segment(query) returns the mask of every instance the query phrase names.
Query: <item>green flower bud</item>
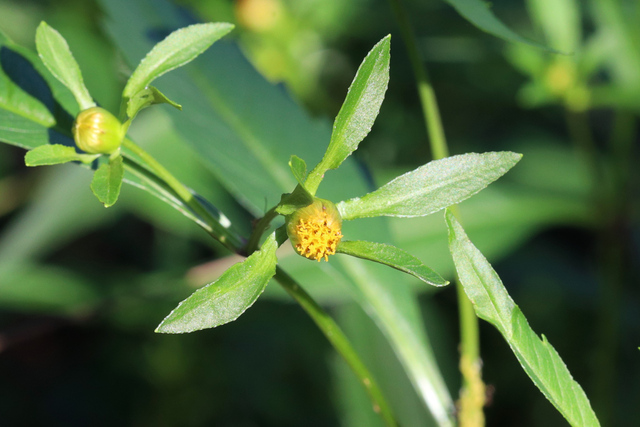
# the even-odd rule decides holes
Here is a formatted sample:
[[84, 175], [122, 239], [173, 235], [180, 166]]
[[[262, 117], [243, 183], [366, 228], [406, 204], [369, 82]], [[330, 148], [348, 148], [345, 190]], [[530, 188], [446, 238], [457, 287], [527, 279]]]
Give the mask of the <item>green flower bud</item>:
[[81, 112], [76, 118], [73, 128], [74, 139], [78, 147], [85, 152], [92, 154], [110, 154], [118, 150], [124, 137], [123, 127], [119, 120], [112, 114], [108, 111], [99, 107], [92, 107]]
[[328, 262], [328, 256], [335, 254], [337, 246], [343, 236], [341, 232], [342, 219], [335, 205], [330, 201], [316, 198], [313, 203], [303, 208], [299, 209], [287, 218], [287, 233], [292, 245], [298, 254], [319, 261], [324, 258]]

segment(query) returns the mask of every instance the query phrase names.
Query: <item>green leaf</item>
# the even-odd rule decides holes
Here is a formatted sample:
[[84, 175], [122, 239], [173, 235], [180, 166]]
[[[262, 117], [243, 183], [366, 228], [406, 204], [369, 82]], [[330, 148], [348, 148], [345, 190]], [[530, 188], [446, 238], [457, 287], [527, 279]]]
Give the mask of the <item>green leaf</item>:
[[482, 154], [472, 153], [454, 156], [428, 163], [391, 181], [377, 190], [362, 197], [340, 202], [337, 206], [344, 220], [367, 217], [383, 216], [408, 217], [425, 216], [462, 201], [475, 194], [503, 175], [521, 159], [522, 155], [511, 152], [491, 152]]
[[538, 48], [557, 53], [558, 52], [544, 45], [520, 36], [511, 30], [490, 11], [490, 4], [482, 0], [444, 0], [455, 8], [460, 15], [481, 30], [510, 42], [524, 43]]
[[582, 27], [579, 0], [529, 0], [528, 3], [533, 19], [543, 30], [546, 36], [547, 42], [555, 48], [565, 52], [574, 52], [579, 46], [581, 42], [581, 25]]
[[293, 213], [297, 210], [313, 203], [314, 197], [300, 184], [295, 187], [293, 192], [289, 194], [283, 194], [280, 202], [276, 209], [276, 212], [282, 215], [289, 215]]
[[461, 226], [451, 212], [446, 210], [446, 220], [449, 231], [449, 246], [462, 286], [473, 304], [477, 315], [491, 323], [498, 329], [511, 348], [526, 373], [547, 398], [571, 425], [578, 427], [599, 426], [599, 423], [582, 388], [572, 377], [562, 359], [544, 336], [540, 339], [530, 327], [523, 313], [513, 301], [496, 273], [483, 255], [469, 240]]
[[156, 332], [167, 333], [186, 333], [219, 326], [234, 321], [252, 305], [264, 290], [270, 279], [274, 276], [277, 259], [275, 254], [277, 247], [275, 233], [272, 233], [261, 248], [242, 262], [236, 264], [230, 268], [216, 281], [198, 290], [185, 300], [180, 303], [157, 327]]
[[128, 103], [127, 108], [127, 116], [131, 120], [136, 116], [139, 111], [152, 105], [166, 103], [182, 111], [182, 106], [172, 101], [156, 88], [152, 86], [150, 86], [142, 90], [135, 94]]
[[361, 64], [349, 89], [345, 100], [335, 120], [329, 145], [322, 160], [312, 171], [307, 179], [306, 186], [310, 193], [314, 195], [327, 170], [338, 168], [351, 153], [356, 150], [359, 144], [369, 132], [379, 112], [389, 82], [390, 40], [390, 34], [373, 47]]
[[48, 144], [39, 146], [27, 152], [25, 156], [25, 164], [28, 166], [34, 166], [51, 165], [65, 163], [73, 161], [79, 161], [83, 163], [90, 163], [99, 157], [100, 157], [100, 154], [90, 155], [77, 153], [74, 147], [57, 144], [50, 145]]
[[90, 95], [84, 84], [80, 69], [70, 50], [66, 41], [58, 32], [43, 21], [38, 27], [36, 33], [36, 46], [40, 57], [45, 65], [53, 75], [71, 91], [76, 99], [81, 110], [87, 109], [96, 105]]
[[289, 165], [294, 176], [299, 184], [303, 186], [307, 170], [306, 162], [302, 159], [296, 155], [292, 155], [289, 161]]
[[342, 240], [337, 247], [336, 252], [380, 263], [409, 274], [433, 286], [444, 286], [449, 283], [434, 271], [422, 263], [420, 260], [403, 250], [393, 246], [385, 244], [363, 241], [346, 241]]
[[91, 185], [91, 189], [97, 198], [103, 203], [105, 207], [109, 207], [116, 203], [119, 195], [124, 175], [123, 158], [121, 154], [109, 159], [109, 163], [102, 164], [95, 173]]
[[140, 63], [131, 76], [127, 83], [123, 92], [123, 97], [132, 100], [137, 93], [145, 89], [153, 80], [170, 71], [186, 64], [194, 59], [208, 48], [216, 41], [231, 31], [234, 25], [225, 23], [207, 23], [205, 24], [197, 24], [175, 31], [153, 48]]

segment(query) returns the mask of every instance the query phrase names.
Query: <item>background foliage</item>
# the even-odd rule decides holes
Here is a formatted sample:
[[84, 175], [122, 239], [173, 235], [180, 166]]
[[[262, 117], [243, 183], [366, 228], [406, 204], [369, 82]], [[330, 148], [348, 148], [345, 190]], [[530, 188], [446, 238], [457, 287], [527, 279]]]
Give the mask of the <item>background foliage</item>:
[[[71, 165], [25, 170], [22, 149], [0, 144], [0, 414], [7, 425], [336, 425], [375, 425], [379, 422], [358, 384], [308, 318], [275, 286], [239, 320], [223, 327], [180, 337], [150, 333], [175, 304], [236, 261], [191, 223], [141, 190], [126, 186], [117, 205], [105, 210], [88, 191], [89, 173]], [[513, 150], [525, 157], [507, 176], [460, 206], [470, 239], [488, 257], [535, 331], [550, 339], [590, 398], [604, 425], [623, 425], [639, 416], [640, 386], [627, 378], [637, 378], [638, 288], [637, 171], [629, 167], [637, 158], [635, 119], [640, 109], [637, 30], [619, 20], [640, 13], [631, 2], [583, 2], [576, 17], [569, 13], [554, 27], [542, 1], [493, 3], [494, 12], [516, 32], [562, 51], [577, 51], [571, 60], [522, 45], [510, 45], [473, 27], [444, 2], [411, 1], [407, 3], [437, 93], [452, 153]], [[268, 172], [264, 181], [252, 179], [259, 165], [228, 162], [222, 155], [232, 148], [196, 126], [204, 120], [222, 136], [285, 142], [271, 153], [285, 170], [289, 154], [320, 156], [328, 142], [329, 118], [336, 115], [356, 68], [370, 47], [388, 33], [393, 33], [390, 87], [373, 130], [360, 146], [350, 171], [322, 183], [339, 200], [365, 193], [342, 195], [340, 180], [363, 173], [372, 188], [431, 159], [410, 67], [387, 2], [377, 0], [215, 1], [181, 0], [179, 13], [141, 1], [1, 1], [0, 29], [18, 44], [33, 50], [35, 28], [43, 18], [64, 35], [81, 67], [88, 89], [102, 106], [116, 112], [125, 78], [148, 47], [134, 44], [136, 30], [157, 41], [181, 22], [224, 21], [238, 24], [231, 36], [238, 44], [222, 43], [211, 57], [198, 59], [197, 78], [213, 80], [212, 106], [191, 104], [190, 87], [171, 87], [165, 92], [184, 106], [182, 113], [162, 107], [142, 112], [130, 132], [179, 178], [210, 200], [241, 227], [278, 200], [273, 189], [288, 185], [289, 175]], [[329, 306], [380, 380], [402, 425], [431, 425], [430, 418], [382, 334], [356, 304], [334, 271], [310, 269], [302, 258], [280, 256], [314, 296]], [[481, 323], [484, 380], [492, 386], [492, 402], [486, 411], [488, 425], [566, 425], [562, 418], [531, 383], [498, 333], [489, 324]], [[368, 222], [347, 232], [371, 240], [371, 229], [424, 261], [447, 279], [454, 275], [441, 214], [423, 218]], [[458, 391], [456, 297], [452, 287], [434, 291], [397, 274], [391, 283], [415, 289], [436, 356], [452, 396]], [[307, 140], [293, 141], [278, 122], [313, 128]], [[242, 54], [275, 86], [265, 86], [257, 73], [239, 73], [232, 65], [243, 62]], [[229, 129], [209, 112], [227, 106], [236, 126]], [[257, 89], [264, 99], [258, 104], [247, 102]], [[593, 133], [593, 146], [584, 146], [586, 128]], [[2, 68], [10, 67], [6, 49], [1, 51]], [[585, 90], [592, 108], [585, 113]], [[212, 166], [227, 167], [224, 177]], [[228, 86], [248, 91], [226, 93]]]

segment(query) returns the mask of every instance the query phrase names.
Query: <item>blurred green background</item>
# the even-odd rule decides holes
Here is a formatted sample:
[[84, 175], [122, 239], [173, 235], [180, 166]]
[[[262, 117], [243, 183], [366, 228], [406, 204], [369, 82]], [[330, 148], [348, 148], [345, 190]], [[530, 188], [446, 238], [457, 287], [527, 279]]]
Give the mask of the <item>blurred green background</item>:
[[[380, 424], [358, 383], [305, 314], [272, 284], [263, 298], [233, 324], [180, 337], [154, 334], [153, 329], [176, 304], [198, 287], [215, 279], [233, 259], [193, 224], [146, 193], [126, 185], [117, 206], [105, 210], [89, 191], [90, 174], [72, 165], [26, 170], [23, 150], [0, 143], [0, 425], [5, 426], [303, 426], [367, 426]], [[517, 33], [570, 55], [558, 55], [522, 44], [512, 44], [478, 30], [443, 1], [406, 1], [424, 60], [429, 68], [452, 153], [510, 150], [524, 153], [524, 159], [505, 177], [462, 205], [465, 225], [471, 239], [487, 255], [536, 332], [546, 334], [587, 394], [603, 425], [633, 426], [640, 417], [639, 349], [640, 317], [638, 230], [638, 118], [640, 98], [640, 7], [636, 1], [493, 1], [492, 11]], [[430, 152], [410, 64], [388, 2], [380, 0], [179, 0], [171, 10], [182, 22], [225, 21], [238, 25], [229, 38], [280, 94], [290, 97], [312, 125], [324, 130], [338, 111], [358, 65], [370, 48], [386, 34], [392, 33], [391, 83], [376, 124], [355, 155], [361, 173], [374, 185], [430, 161]], [[35, 28], [43, 18], [67, 39], [93, 96], [104, 107], [116, 112], [121, 90], [132, 67], [123, 51], [139, 49], [122, 34], [139, 20], [136, 2], [82, 0], [32, 1], [0, 0], [0, 30], [20, 45], [34, 50]], [[186, 138], [176, 119], [191, 112], [179, 92], [172, 96], [186, 108], [178, 117], [162, 106], [143, 112], [131, 129], [131, 135], [188, 185], [213, 202], [246, 233], [252, 217], [271, 205], [239, 199]], [[309, 276], [309, 288], [340, 322], [384, 387], [402, 426], [434, 425], [383, 336], [340, 284]], [[487, 426], [561, 426], [567, 424], [529, 380], [496, 330], [481, 322], [483, 377], [490, 387]], [[456, 296], [453, 286], [435, 292], [412, 283], [419, 297], [424, 321], [450, 392], [456, 399], [459, 388]], [[394, 242], [448, 278], [453, 276], [442, 216], [438, 213], [427, 218], [388, 221]], [[160, 27], [148, 37], [162, 39], [168, 29]], [[301, 262], [284, 253], [294, 271]], [[284, 122], [298, 115], [280, 109]], [[317, 143], [319, 137], [310, 135], [301, 145]], [[236, 85], [248, 75], [238, 71]], [[244, 105], [249, 118], [255, 105]]]

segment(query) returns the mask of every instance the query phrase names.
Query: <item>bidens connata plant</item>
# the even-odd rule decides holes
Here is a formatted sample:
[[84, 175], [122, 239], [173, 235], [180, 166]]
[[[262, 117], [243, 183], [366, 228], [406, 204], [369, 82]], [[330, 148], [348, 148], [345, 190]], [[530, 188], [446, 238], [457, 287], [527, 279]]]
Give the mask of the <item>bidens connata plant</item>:
[[[383, 38], [368, 54], [360, 66], [334, 123], [332, 134], [322, 159], [308, 173], [306, 161], [292, 153], [288, 164], [297, 184], [257, 221], [250, 236], [242, 236], [235, 232], [224, 215], [197, 197], [151, 156], [126, 137], [129, 126], [140, 111], [154, 104], [166, 104], [182, 109], [151, 84], [157, 77], [191, 61], [233, 28], [231, 24], [197, 24], [175, 31], [153, 48], [135, 69], [123, 90], [120, 111], [116, 115], [96, 105], [84, 84], [80, 70], [63, 36], [43, 22], [37, 29], [36, 44], [40, 58], [52, 75], [70, 90], [79, 106], [73, 128], [67, 130], [76, 146], [44, 143], [34, 147], [26, 154], [25, 161], [28, 166], [50, 165], [68, 162], [78, 162], [95, 170], [90, 188], [106, 208], [117, 202], [123, 179], [149, 190], [194, 221], [230, 250], [247, 257], [223, 273], [218, 280], [203, 287], [184, 300], [158, 325], [156, 332], [185, 333], [222, 325], [236, 319], [258, 299], [273, 276], [299, 302], [359, 377], [387, 425], [395, 425], [395, 421], [379, 389], [340, 329], [309, 295], [278, 266], [276, 249], [289, 239], [296, 253], [312, 261], [332, 262], [332, 257], [347, 255], [386, 265], [435, 286], [445, 286], [448, 282], [414, 256], [399, 248], [385, 243], [349, 240], [342, 230], [342, 222], [382, 216], [399, 217], [421, 217], [443, 210], [472, 196], [503, 175], [520, 160], [521, 154], [509, 152], [472, 153], [454, 156], [431, 162], [396, 178], [371, 193], [341, 201], [331, 201], [316, 196], [326, 174], [338, 168], [356, 149], [369, 132], [379, 112], [389, 80], [390, 36]], [[487, 261], [472, 244], [451, 212], [446, 211], [450, 248], [463, 286], [478, 315], [497, 326], [529, 375], [547, 397], [573, 425], [598, 425], [586, 397], [546, 339], [541, 340], [530, 328]], [[453, 413], [440, 411], [441, 425], [448, 425]], [[274, 228], [271, 223], [279, 217], [283, 224]], [[572, 389], [568, 396], [563, 389]], [[518, 334], [512, 330], [517, 323]]]

